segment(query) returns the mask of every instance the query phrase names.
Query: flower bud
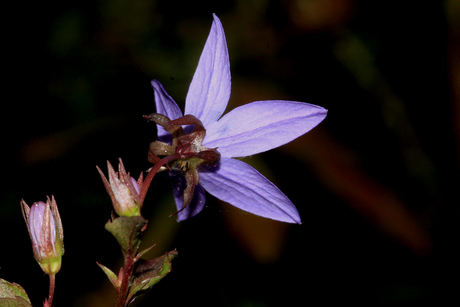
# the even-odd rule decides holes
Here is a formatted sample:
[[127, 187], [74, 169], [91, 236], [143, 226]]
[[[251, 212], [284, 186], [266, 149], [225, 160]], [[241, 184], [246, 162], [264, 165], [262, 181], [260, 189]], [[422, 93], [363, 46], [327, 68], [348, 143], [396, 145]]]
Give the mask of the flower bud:
[[140, 216], [140, 212], [143, 202], [140, 196], [140, 191], [143, 182], [142, 173], [138, 181], [137, 181], [126, 172], [121, 159], [119, 161], [119, 170], [117, 174], [111, 164], [107, 161], [108, 175], [108, 180], [97, 166], [97, 169], [103, 181], [105, 187], [112, 200], [113, 206], [116, 212], [120, 216]]
[[44, 272], [49, 275], [54, 275], [60, 270], [62, 259], [64, 252], [62, 223], [60, 217], [54, 197], [52, 197], [50, 201], [49, 197], [45, 203], [41, 201], [35, 202], [30, 208], [22, 199], [21, 204], [23, 214], [32, 243], [34, 256]]

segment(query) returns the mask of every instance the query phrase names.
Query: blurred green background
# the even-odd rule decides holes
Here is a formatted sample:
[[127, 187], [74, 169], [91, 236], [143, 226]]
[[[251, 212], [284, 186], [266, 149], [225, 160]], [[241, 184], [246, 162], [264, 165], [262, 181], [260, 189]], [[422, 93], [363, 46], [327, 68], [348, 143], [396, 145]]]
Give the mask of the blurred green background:
[[460, 218], [459, 202], [460, 130], [460, 3], [456, 0], [415, 2], [405, 1], [315, 0], [153, 1], [101, 0], [97, 1], [54, 1], [7, 4], [5, 10], [7, 25], [3, 30], [4, 65], [2, 132], [3, 173], [0, 194], [0, 278], [23, 285], [35, 306], [40, 306], [47, 294], [48, 280], [33, 259], [31, 246], [18, 202], [23, 198], [29, 205], [52, 194], [57, 200], [64, 226], [66, 252], [57, 279], [55, 306], [114, 306], [115, 292], [95, 261], [117, 270], [121, 263], [119, 247], [104, 227], [111, 214], [111, 205], [95, 166], [106, 170], [106, 161], [116, 164], [119, 156], [134, 177], [150, 166], [146, 160], [149, 143], [155, 139], [155, 129], [141, 117], [155, 111], [150, 79], [158, 79], [181, 108], [212, 22], [212, 12], [221, 18], [227, 37], [232, 73], [232, 96], [227, 110], [255, 100], [278, 99], [303, 101], [320, 105], [330, 110], [327, 119], [308, 134], [281, 148], [245, 159], [280, 187], [296, 205], [304, 224], [289, 225], [253, 216], [208, 196], [207, 205], [201, 215], [179, 224], [167, 216], [175, 211], [167, 176], [156, 176], [142, 210], [151, 223], [144, 240], [145, 246], [158, 244], [147, 256], [154, 257], [176, 247], [180, 253], [173, 263], [173, 272], [132, 306], [180, 306], [197, 303], [201, 306], [330, 306], [345, 303], [372, 306], [443, 306], [451, 299], [458, 301]]

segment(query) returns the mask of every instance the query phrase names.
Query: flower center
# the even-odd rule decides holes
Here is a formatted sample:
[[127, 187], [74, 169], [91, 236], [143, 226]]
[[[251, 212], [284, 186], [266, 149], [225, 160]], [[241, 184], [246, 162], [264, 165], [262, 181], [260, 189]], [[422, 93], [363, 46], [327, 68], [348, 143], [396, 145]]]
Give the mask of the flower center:
[[[159, 156], [167, 156], [176, 155], [176, 159], [174, 159], [168, 163], [169, 169], [183, 173], [188, 172], [191, 168], [195, 168], [201, 164], [207, 164], [214, 165], [219, 161], [221, 156], [216, 148], [209, 148], [202, 146], [202, 142], [206, 134], [206, 131], [201, 121], [193, 115], [186, 115], [178, 119], [172, 120], [161, 114], [154, 113], [144, 117], [148, 120], [152, 121], [161, 126], [172, 135], [172, 143], [169, 144], [157, 141], [150, 144], [149, 155], [149, 161], [155, 164], [160, 160]], [[185, 134], [182, 125], [194, 125], [192, 132]]]
[[[158, 164], [166, 165], [167, 169], [177, 172], [183, 175], [187, 184], [183, 192], [183, 207], [177, 212], [174, 215], [185, 209], [192, 202], [195, 186], [199, 184], [199, 179], [197, 167], [202, 164], [213, 165], [220, 161], [221, 156], [216, 148], [208, 148], [201, 145], [206, 134], [206, 130], [200, 120], [192, 115], [186, 115], [175, 120], [171, 120], [167, 117], [161, 114], [154, 113], [143, 117], [162, 127], [171, 134], [172, 138], [171, 144], [157, 141], [151, 143], [149, 150], [148, 160], [157, 166], [153, 168], [159, 170]], [[190, 133], [186, 134], [182, 127], [184, 125], [194, 125], [193, 129]], [[159, 156], [165, 156], [162, 160]]]

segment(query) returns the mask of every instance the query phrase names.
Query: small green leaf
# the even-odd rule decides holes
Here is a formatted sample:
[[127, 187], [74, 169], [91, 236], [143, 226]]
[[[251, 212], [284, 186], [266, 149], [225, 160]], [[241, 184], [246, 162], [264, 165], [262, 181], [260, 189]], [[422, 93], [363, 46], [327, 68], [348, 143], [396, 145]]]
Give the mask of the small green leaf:
[[136, 264], [135, 269], [133, 273], [134, 278], [126, 302], [132, 301], [133, 299], [149, 289], [164, 277], [171, 271], [171, 260], [177, 256], [178, 252], [175, 250], [169, 252], [164, 255], [154, 259], [148, 260], [140, 259]]
[[144, 254], [150, 250], [154, 247], [155, 247], [155, 244], [142, 251], [137, 254], [135, 258], [134, 262], [137, 262], [143, 254]]
[[27, 301], [21, 297], [17, 297], [15, 298], [0, 298], [0, 307], [32, 307], [32, 305]]
[[0, 279], [0, 307], [32, 307], [32, 306], [26, 292], [20, 285], [15, 283], [11, 283], [5, 280]]
[[105, 266], [101, 264], [97, 263], [97, 264], [103, 271], [107, 276], [117, 291], [118, 291], [118, 286], [119, 288], [118, 282], [118, 278], [116, 274], [115, 276], [115, 273]]
[[137, 251], [138, 248], [141, 242], [141, 236], [147, 224], [147, 220], [140, 216], [132, 216], [130, 217], [122, 216], [117, 218], [112, 221], [108, 221], [105, 226], [106, 230], [110, 232], [117, 240], [124, 254], [128, 251]]

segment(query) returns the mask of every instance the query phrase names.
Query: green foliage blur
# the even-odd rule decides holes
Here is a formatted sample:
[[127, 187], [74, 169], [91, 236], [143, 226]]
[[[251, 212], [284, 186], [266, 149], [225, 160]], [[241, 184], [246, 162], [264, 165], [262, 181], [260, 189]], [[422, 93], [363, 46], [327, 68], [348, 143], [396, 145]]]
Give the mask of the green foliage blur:
[[114, 306], [115, 292], [96, 261], [118, 272], [122, 257], [116, 241], [104, 228], [113, 208], [96, 169], [97, 164], [105, 173], [107, 159], [115, 166], [120, 156], [134, 178], [151, 166], [147, 161], [148, 144], [155, 140], [155, 128], [141, 117], [155, 111], [150, 81], [157, 78], [181, 108], [212, 22], [212, 13], [219, 15], [226, 32], [232, 70], [232, 96], [227, 110], [256, 100], [279, 99], [303, 101], [320, 105], [330, 110], [325, 121], [308, 134], [279, 149], [244, 159], [273, 181], [296, 204], [304, 224], [289, 225], [255, 217], [208, 196], [206, 209], [194, 218], [179, 224], [168, 216], [176, 211], [167, 175], [156, 176], [144, 203], [143, 214], [150, 222], [144, 241], [146, 247], [157, 244], [147, 255], [153, 259], [177, 247], [179, 254], [172, 264], [172, 272], [132, 306], [293, 306], [334, 306], [344, 303], [371, 306], [443, 306], [452, 299], [458, 301], [460, 225], [459, 169], [460, 163], [460, 6], [457, 1], [269, 0], [178, 1], [154, 0], [103, 0], [85, 1], [9, 2], [4, 9], [7, 25], [3, 30], [4, 65], [2, 131], [3, 177], [0, 192], [0, 278], [22, 285], [35, 307], [40, 305], [47, 295], [48, 281], [36, 264], [19, 205], [21, 198], [30, 204], [54, 194], [63, 221], [66, 251], [61, 269], [56, 278], [55, 306]]

